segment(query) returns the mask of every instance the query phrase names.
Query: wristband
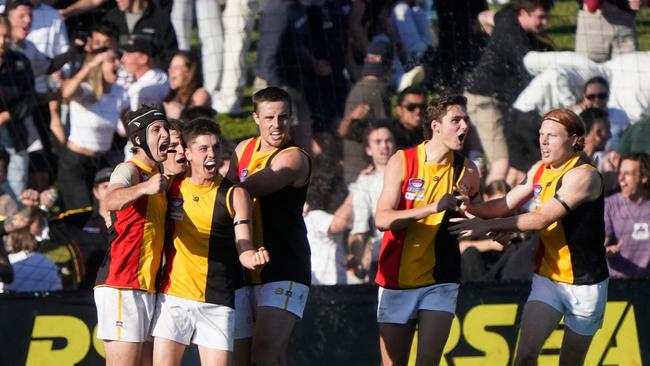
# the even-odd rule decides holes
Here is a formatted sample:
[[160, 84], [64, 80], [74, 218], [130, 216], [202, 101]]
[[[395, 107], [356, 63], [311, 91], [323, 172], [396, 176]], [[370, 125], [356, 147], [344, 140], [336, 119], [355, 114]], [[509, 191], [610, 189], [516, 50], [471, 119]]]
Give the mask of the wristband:
[[240, 225], [243, 224], [248, 224], [252, 221], [248, 219], [242, 219], [244, 220], [239, 220], [234, 222], [233, 225], [234, 226]]

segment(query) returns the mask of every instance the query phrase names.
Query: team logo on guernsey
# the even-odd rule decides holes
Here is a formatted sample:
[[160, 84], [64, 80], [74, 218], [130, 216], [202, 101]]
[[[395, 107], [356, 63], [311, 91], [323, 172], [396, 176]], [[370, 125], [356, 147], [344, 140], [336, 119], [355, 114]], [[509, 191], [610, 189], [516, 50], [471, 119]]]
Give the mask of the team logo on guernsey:
[[421, 178], [409, 178], [407, 187], [405, 195], [405, 200], [411, 200], [420, 201], [424, 199], [424, 190], [425, 180]]
[[541, 206], [542, 203], [541, 198], [543, 188], [542, 185], [536, 183], [533, 186], [534, 201], [537, 206]]
[[248, 176], [249, 172], [248, 169], [244, 168], [243, 170], [242, 168], [240, 179], [241, 182], [244, 182]]

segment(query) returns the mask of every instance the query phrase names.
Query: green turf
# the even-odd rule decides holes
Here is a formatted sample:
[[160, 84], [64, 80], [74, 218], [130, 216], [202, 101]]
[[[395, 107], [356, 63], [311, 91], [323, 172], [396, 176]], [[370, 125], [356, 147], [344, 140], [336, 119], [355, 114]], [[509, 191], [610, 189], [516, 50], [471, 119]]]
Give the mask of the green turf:
[[[561, 1], [556, 1], [547, 25], [547, 31], [554, 43], [557, 50], [574, 50], [575, 31], [577, 12], [577, 4], [575, 0], [563, 0]], [[235, 141], [239, 141], [247, 137], [253, 136], [257, 133], [257, 129], [250, 115], [252, 111], [252, 106], [250, 99], [252, 92], [252, 87], [246, 87], [243, 92], [244, 98], [243, 97], [242, 115], [238, 116], [231, 116], [222, 114], [218, 116], [224, 135]], [[645, 8], [637, 15], [637, 31], [641, 51], [650, 50], [650, 8]], [[248, 85], [252, 85], [252, 68], [254, 64], [255, 56], [254, 48], [257, 35], [253, 35], [253, 45], [252, 50], [247, 56], [247, 62], [249, 70]]]

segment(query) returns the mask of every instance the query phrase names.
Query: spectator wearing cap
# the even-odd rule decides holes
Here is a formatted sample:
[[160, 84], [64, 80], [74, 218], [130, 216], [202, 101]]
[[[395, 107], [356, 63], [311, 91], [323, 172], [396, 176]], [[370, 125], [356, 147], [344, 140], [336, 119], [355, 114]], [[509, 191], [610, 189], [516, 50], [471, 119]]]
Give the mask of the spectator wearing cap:
[[88, 53], [81, 69], [72, 77], [65, 80], [61, 89], [63, 100], [69, 104], [69, 119], [68, 124], [70, 132], [65, 147], [61, 149], [60, 154], [57, 183], [66, 210], [91, 206], [92, 200], [90, 193], [93, 183], [93, 177], [98, 170], [108, 165], [104, 155], [111, 147], [120, 119], [120, 111], [129, 108], [127, 89], [116, 83], [118, 62], [116, 51], [109, 49], [99, 53]]
[[168, 95], [170, 88], [167, 74], [162, 69], [152, 67], [154, 51], [154, 44], [152, 39], [149, 35], [135, 34], [130, 36], [126, 41], [119, 45], [123, 53], [121, 60], [122, 65], [127, 72], [134, 75], [136, 81], [128, 87], [128, 93], [130, 105], [130, 110], [135, 111], [142, 104], [146, 104], [161, 105], [164, 98]]
[[88, 221], [84, 223], [80, 231], [75, 228], [69, 231], [71, 239], [77, 242], [84, 259], [85, 265], [85, 272], [78, 287], [81, 290], [90, 290], [94, 285], [96, 278], [97, 272], [107, 251], [109, 244], [109, 236], [107, 228], [111, 221], [110, 217], [110, 213], [106, 205], [106, 195], [113, 168], [103, 168], [95, 174], [92, 191], [95, 202], [92, 213]]
[[178, 50], [176, 35], [170, 20], [169, 11], [160, 7], [159, 2], [146, 0], [125, 0], [117, 2], [117, 7], [108, 12], [102, 21], [113, 27], [116, 33], [120, 36], [119, 43], [123, 43], [127, 42], [128, 38], [136, 34], [145, 35], [151, 38], [153, 47], [150, 56], [153, 57], [152, 64], [156, 67], [162, 69], [166, 69], [174, 52]]
[[339, 127], [338, 133], [344, 140], [345, 174], [346, 183], [353, 182], [361, 169], [365, 167], [363, 148], [361, 144], [363, 131], [368, 124], [359, 124], [358, 121], [367, 121], [373, 119], [385, 119], [391, 116], [391, 112], [389, 84], [387, 80], [393, 70], [393, 46], [385, 41], [374, 41], [369, 45], [362, 72], [362, 78], [352, 88], [346, 100], [344, 117]]
[[[121, 59], [122, 69], [128, 73], [134, 76], [136, 80], [128, 86], [127, 93], [128, 94], [130, 110], [135, 111], [141, 104], [162, 105], [164, 99], [168, 94], [170, 90], [170, 85], [168, 76], [163, 70], [152, 67], [153, 43], [151, 38], [146, 35], [131, 35], [127, 40], [120, 45], [123, 55]], [[127, 161], [131, 156], [131, 142], [128, 141], [124, 150], [124, 157]], [[124, 124], [119, 124], [117, 132], [121, 137], [127, 137], [127, 132], [124, 128]]]

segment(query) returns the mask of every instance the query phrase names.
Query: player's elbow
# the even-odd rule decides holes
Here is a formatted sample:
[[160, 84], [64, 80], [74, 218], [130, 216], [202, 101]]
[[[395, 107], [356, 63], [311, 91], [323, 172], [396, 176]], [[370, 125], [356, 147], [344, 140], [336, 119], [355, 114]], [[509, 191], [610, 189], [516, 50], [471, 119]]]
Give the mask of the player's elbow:
[[390, 230], [390, 226], [391, 224], [385, 214], [378, 212], [375, 219], [375, 225], [379, 231], [383, 232], [389, 230]]

